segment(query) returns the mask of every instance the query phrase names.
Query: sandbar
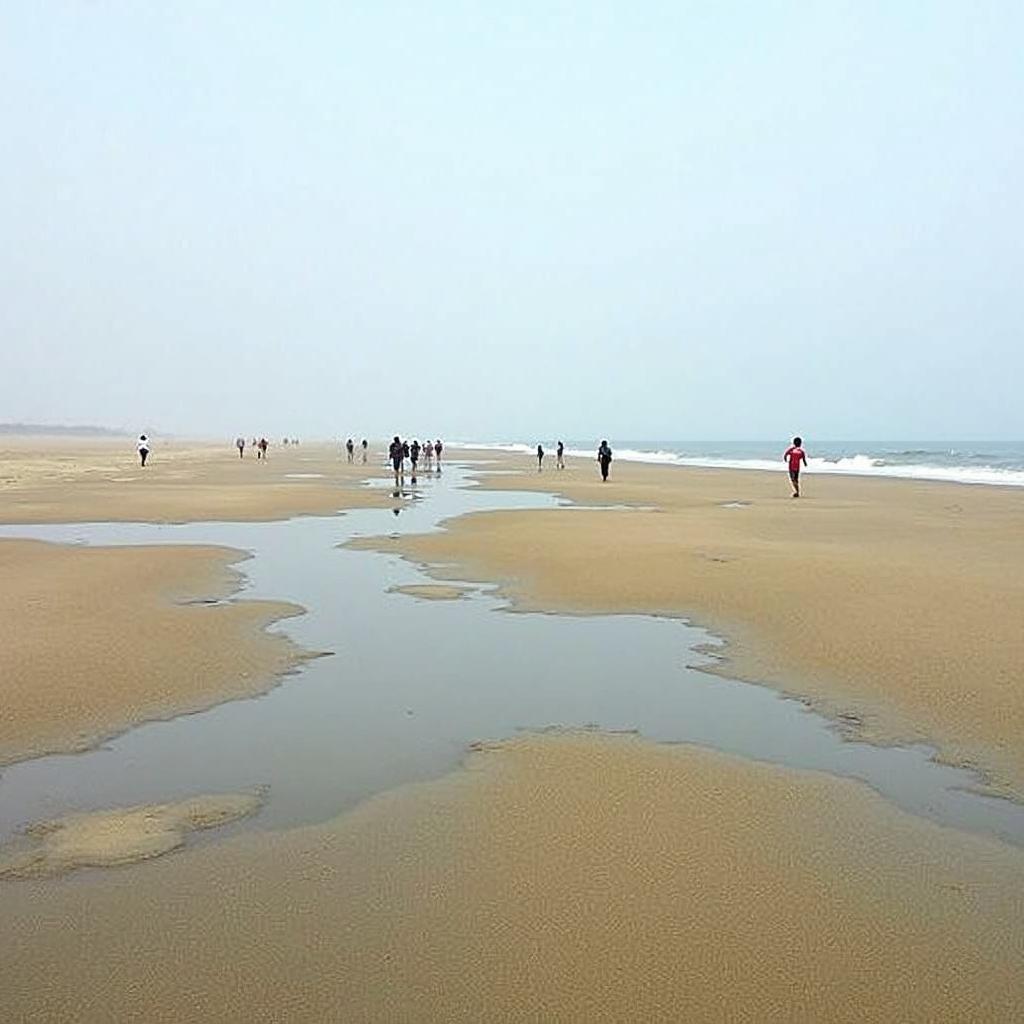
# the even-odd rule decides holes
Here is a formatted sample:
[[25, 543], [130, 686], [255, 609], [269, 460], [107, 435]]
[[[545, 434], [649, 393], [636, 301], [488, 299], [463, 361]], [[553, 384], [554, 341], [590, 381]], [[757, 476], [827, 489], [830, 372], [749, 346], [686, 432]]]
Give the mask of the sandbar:
[[113, 867], [156, 857], [182, 847], [189, 833], [221, 826], [254, 813], [262, 805], [263, 795], [259, 793], [235, 793], [197, 796], [174, 803], [152, 804], [75, 814], [27, 826], [22, 835], [0, 846], [0, 878], [35, 878], [62, 875], [83, 867]]
[[408, 584], [390, 588], [390, 592], [399, 593], [418, 598], [435, 601], [456, 600], [471, 592], [471, 588], [442, 584]]
[[266, 632], [267, 625], [303, 610], [288, 603], [252, 600], [204, 603], [226, 597], [237, 588], [238, 572], [230, 567], [247, 556], [227, 548], [194, 546], [87, 547], [0, 538], [0, 765], [44, 753], [82, 750], [139, 722], [200, 710], [226, 700], [263, 693], [307, 656], [285, 637]]

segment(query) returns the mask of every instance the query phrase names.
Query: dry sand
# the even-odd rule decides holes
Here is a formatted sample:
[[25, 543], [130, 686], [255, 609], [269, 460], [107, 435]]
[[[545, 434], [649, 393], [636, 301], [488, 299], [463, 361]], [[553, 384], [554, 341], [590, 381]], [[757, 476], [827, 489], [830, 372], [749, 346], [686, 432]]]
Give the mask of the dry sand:
[[498, 581], [519, 608], [587, 612], [633, 612], [683, 615], [729, 639], [727, 673], [809, 698], [827, 712], [860, 723], [863, 734], [881, 740], [929, 740], [951, 761], [981, 765], [998, 786], [1024, 799], [1024, 495], [1015, 489], [809, 475], [803, 499], [792, 501], [784, 473], [684, 469], [614, 463], [611, 482], [601, 485], [595, 466], [571, 459], [567, 471], [538, 474], [526, 459], [509, 457], [495, 462], [503, 469], [522, 467], [522, 475], [490, 477], [489, 486], [499, 489], [553, 489], [583, 504], [628, 504], [632, 508], [483, 513], [459, 518], [443, 533], [368, 543], [436, 566], [441, 580]]
[[329, 825], [283, 833], [246, 834], [174, 857], [66, 883], [9, 882], [2, 889], [5, 942], [0, 945], [0, 998], [9, 1020], [124, 1021], [783, 1021], [787, 1022], [1010, 1021], [1024, 1014], [1024, 853], [995, 842], [942, 829], [901, 813], [859, 784], [759, 765], [690, 748], [586, 735], [525, 737], [473, 756], [466, 772], [378, 797]]
[[335, 445], [272, 446], [267, 461], [258, 461], [250, 449], [241, 460], [230, 441], [219, 445], [156, 439], [147, 467], [140, 468], [133, 438], [114, 441], [10, 437], [0, 440], [0, 523], [112, 521], [174, 522], [206, 520], [252, 521], [278, 519], [301, 514], [330, 514], [342, 508], [383, 507], [389, 503], [383, 493], [360, 486], [364, 478], [381, 474], [379, 452], [374, 451], [374, 463], [348, 465]]
[[304, 656], [284, 637], [264, 632], [266, 625], [300, 611], [295, 605], [247, 600], [214, 605], [181, 603], [193, 599], [217, 599], [233, 591], [239, 574], [228, 567], [246, 557], [240, 552], [214, 547], [72, 547], [32, 541], [0, 540], [0, 764], [47, 752], [80, 750], [140, 722], [201, 709], [222, 701], [262, 693]]
[[254, 813], [264, 801], [262, 792], [197, 796], [176, 803], [154, 804], [77, 814], [34, 824], [25, 829], [24, 834], [0, 846], [0, 878], [34, 878], [61, 875], [82, 867], [111, 867], [153, 858], [180, 848], [189, 833], [223, 825]]

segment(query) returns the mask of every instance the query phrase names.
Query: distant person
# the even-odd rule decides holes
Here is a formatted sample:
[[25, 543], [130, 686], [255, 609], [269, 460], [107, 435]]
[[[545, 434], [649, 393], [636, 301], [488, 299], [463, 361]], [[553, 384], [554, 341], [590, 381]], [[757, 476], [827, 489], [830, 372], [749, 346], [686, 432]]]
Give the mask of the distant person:
[[417, 439], [414, 439], [410, 447], [411, 474], [414, 482], [416, 477], [417, 467], [421, 451], [421, 446]]
[[365, 438], [361, 440], [362, 458], [362, 463], [365, 464], [367, 463], [368, 450], [368, 442]]
[[597, 460], [599, 464], [602, 478], [602, 482], [607, 482], [610, 464], [612, 460], [612, 451], [607, 441], [602, 439], [597, 454]]
[[425, 466], [425, 471], [429, 473], [433, 470], [433, 460], [434, 456], [432, 443], [427, 439], [424, 443], [422, 449], [422, 454]]
[[258, 443], [258, 458], [264, 460], [267, 458], [268, 441], [265, 437], [261, 437]]
[[405, 447], [399, 436], [395, 435], [389, 447], [389, 458], [394, 472], [396, 488], [404, 482], [404, 467]]
[[244, 457], [244, 450], [246, 445], [246, 441], [244, 437], [240, 436], [236, 438], [235, 444], [239, 452], [240, 459]]
[[150, 443], [145, 434], [141, 434], [137, 445], [137, 449], [140, 459], [141, 466], [145, 467], [150, 450]]
[[441, 460], [443, 448], [441, 440], [437, 439], [434, 445], [434, 452], [436, 459], [436, 469], [439, 474], [441, 471]]
[[542, 465], [545, 453], [541, 444], [538, 444], [537, 447], [536, 454], [538, 465], [538, 472], [542, 472]]
[[349, 438], [346, 443], [347, 460], [350, 465], [354, 460], [354, 450], [355, 448], [353, 439]]
[[288, 446], [290, 440], [286, 437], [282, 439], [282, 445], [284, 446]]
[[806, 467], [807, 463], [806, 455], [802, 447], [802, 438], [796, 435], [793, 439], [792, 446], [788, 448], [784, 455], [784, 459], [788, 464], [789, 475], [793, 491], [792, 498], [800, 498], [799, 480], [801, 464]]
[[560, 439], [556, 446], [556, 468], [561, 470], [565, 468], [564, 457], [564, 444]]

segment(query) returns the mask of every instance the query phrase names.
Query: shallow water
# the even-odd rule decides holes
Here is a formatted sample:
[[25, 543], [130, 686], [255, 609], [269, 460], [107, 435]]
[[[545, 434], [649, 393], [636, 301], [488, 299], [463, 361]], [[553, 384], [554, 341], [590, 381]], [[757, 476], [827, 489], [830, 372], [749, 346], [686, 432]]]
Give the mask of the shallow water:
[[989, 833], [1024, 846], [1024, 806], [971, 791], [980, 781], [970, 772], [937, 764], [926, 747], [883, 748], [844, 739], [831, 722], [768, 689], [709, 675], [695, 668], [714, 660], [693, 647], [715, 642], [706, 632], [674, 620], [632, 615], [571, 616], [503, 613], [501, 601], [481, 590], [460, 601], [427, 601], [388, 591], [397, 586], [434, 581], [395, 555], [339, 548], [353, 537], [426, 532], [450, 516], [483, 509], [557, 507], [549, 495], [486, 492], [468, 486], [469, 468], [449, 465], [442, 477], [428, 476], [395, 500], [393, 510], [370, 509], [273, 523], [111, 524], [1, 527], [0, 534], [86, 544], [222, 544], [250, 551], [255, 557], [239, 565], [246, 577], [242, 596], [294, 601], [309, 611], [274, 627], [307, 648], [335, 653], [308, 663], [265, 696], [223, 704], [209, 711], [137, 727], [92, 752], [44, 757], [10, 766], [0, 776], [0, 839], [27, 822], [77, 811], [266, 785], [270, 792], [264, 811], [240, 827], [279, 828], [325, 820], [377, 791], [451, 771], [472, 741], [504, 738], [518, 730], [555, 726], [634, 730], [658, 741], [691, 742], [756, 759], [861, 779], [904, 809], [944, 824]]

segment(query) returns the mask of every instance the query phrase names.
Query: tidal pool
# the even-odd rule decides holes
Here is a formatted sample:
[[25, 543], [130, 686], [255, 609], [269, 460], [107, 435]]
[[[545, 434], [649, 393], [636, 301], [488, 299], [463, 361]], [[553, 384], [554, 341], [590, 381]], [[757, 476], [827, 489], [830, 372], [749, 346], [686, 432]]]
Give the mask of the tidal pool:
[[509, 614], [485, 587], [454, 601], [427, 601], [396, 592], [396, 588], [437, 583], [398, 555], [342, 548], [352, 538], [439, 530], [444, 519], [476, 510], [558, 508], [557, 500], [544, 494], [487, 492], [473, 486], [468, 464], [448, 464], [442, 475], [425, 474], [398, 493], [387, 480], [373, 483], [393, 491], [394, 508], [354, 510], [335, 517], [306, 517], [275, 523], [103, 524], [1, 527], [0, 536], [89, 544], [222, 544], [250, 552], [241, 596], [293, 601], [308, 613], [273, 626], [310, 650], [333, 652], [306, 664], [266, 695], [135, 728], [96, 749], [80, 754], [47, 756], [9, 766], [0, 773], [0, 840], [32, 821], [101, 808], [178, 800], [190, 795], [267, 788], [263, 811], [233, 828], [282, 828], [325, 820], [377, 791], [445, 773], [456, 766], [471, 742], [504, 738], [518, 730], [565, 726], [636, 731], [655, 741], [696, 743], [750, 758], [860, 779], [906, 810], [950, 826], [993, 834], [1015, 844], [1024, 844], [1024, 805], [976, 792], [981, 780], [969, 771], [938, 764], [927, 747], [881, 747], [845, 739], [834, 723], [774, 691], [699, 671], [715, 657], [694, 649], [717, 643], [708, 633], [677, 620], [634, 615]]

